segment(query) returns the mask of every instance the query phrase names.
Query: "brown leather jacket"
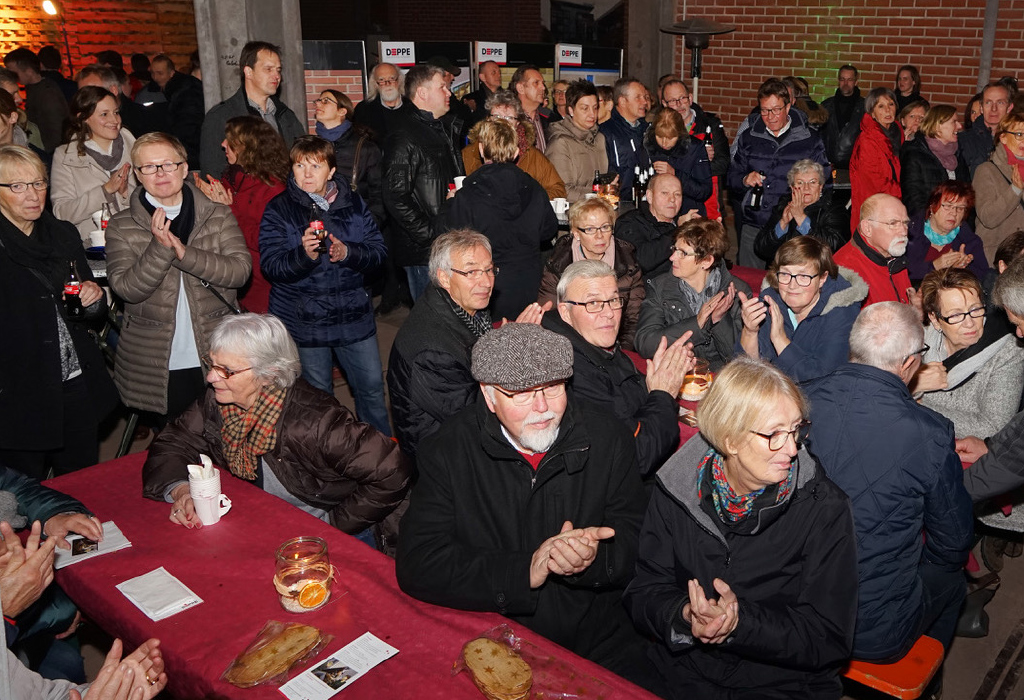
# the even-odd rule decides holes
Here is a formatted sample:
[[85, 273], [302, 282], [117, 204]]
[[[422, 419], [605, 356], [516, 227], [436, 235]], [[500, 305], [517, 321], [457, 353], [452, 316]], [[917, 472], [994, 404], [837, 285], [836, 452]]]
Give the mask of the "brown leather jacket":
[[151, 217], [140, 201], [141, 186], [132, 194], [130, 208], [113, 216], [106, 231], [107, 276], [110, 286], [125, 302], [124, 322], [116, 358], [114, 378], [122, 399], [127, 406], [163, 414], [167, 411], [168, 368], [179, 292], [179, 280], [184, 280], [199, 356], [207, 352], [209, 336], [222, 317], [232, 312], [200, 283], [200, 279], [207, 281], [230, 303], [235, 304], [237, 291], [250, 277], [252, 260], [242, 233], [229, 207], [212, 202], [189, 183], [194, 199], [195, 222], [183, 259], [178, 261], [172, 249], [158, 243], [151, 232]]
[[[396, 442], [384, 436], [368, 424], [357, 422], [351, 412], [326, 393], [314, 388], [300, 378], [286, 393], [281, 416], [277, 424], [276, 448], [264, 456], [266, 464], [289, 493], [305, 503], [329, 511], [331, 525], [349, 534], [355, 534], [384, 519], [402, 500], [407, 490], [412, 469], [410, 460], [400, 451]], [[151, 446], [143, 471], [143, 496], [163, 501], [165, 491], [175, 483], [188, 480], [186, 464], [199, 464], [199, 453], [207, 454], [227, 479], [229, 473], [221, 439], [221, 414], [212, 389], [208, 389], [204, 398], [195, 403], [158, 435]]]

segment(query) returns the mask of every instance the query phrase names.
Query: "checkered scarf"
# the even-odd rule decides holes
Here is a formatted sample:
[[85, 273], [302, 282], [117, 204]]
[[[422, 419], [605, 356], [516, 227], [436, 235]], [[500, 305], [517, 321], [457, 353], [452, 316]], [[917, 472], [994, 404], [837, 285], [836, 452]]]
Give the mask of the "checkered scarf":
[[251, 481], [255, 480], [259, 457], [274, 449], [277, 439], [277, 422], [281, 416], [286, 390], [271, 387], [263, 389], [249, 409], [244, 410], [233, 404], [220, 405], [222, 421], [221, 436], [229, 469], [233, 475]]
[[[726, 522], [735, 523], [744, 519], [751, 514], [755, 500], [765, 491], [766, 487], [746, 494], [737, 494], [728, 482], [723, 468], [724, 458], [713, 449], [709, 449], [699, 466], [698, 484], [699, 482], [698, 498], [703, 499], [702, 488], [704, 483], [706, 469], [711, 465], [712, 498], [717, 514]], [[791, 469], [786, 480], [779, 484], [775, 504], [783, 501], [788, 495], [792, 487], [793, 474], [796, 469]]]

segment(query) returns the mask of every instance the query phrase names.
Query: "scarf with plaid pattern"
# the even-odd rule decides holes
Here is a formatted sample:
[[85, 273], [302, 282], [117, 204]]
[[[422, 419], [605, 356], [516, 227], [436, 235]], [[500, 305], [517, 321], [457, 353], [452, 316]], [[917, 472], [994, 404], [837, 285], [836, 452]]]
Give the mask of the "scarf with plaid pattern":
[[245, 410], [233, 404], [219, 405], [222, 421], [221, 436], [224, 447], [224, 452], [231, 473], [237, 477], [252, 481], [256, 479], [259, 457], [274, 449], [277, 439], [277, 422], [281, 416], [286, 390], [272, 387], [262, 389], [250, 409]]

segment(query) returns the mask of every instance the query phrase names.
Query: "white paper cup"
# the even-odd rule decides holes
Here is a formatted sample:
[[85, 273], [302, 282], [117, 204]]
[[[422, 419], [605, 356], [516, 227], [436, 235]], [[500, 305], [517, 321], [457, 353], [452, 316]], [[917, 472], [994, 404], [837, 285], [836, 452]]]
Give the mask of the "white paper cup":
[[93, 213], [91, 216], [92, 221], [96, 229], [101, 229], [102, 225], [102, 210]]
[[456, 191], [460, 190], [463, 186], [466, 176], [455, 176], [454, 181]]
[[97, 229], [89, 232], [89, 241], [91, 247], [105, 247], [105, 232], [101, 229]]
[[189, 480], [190, 494], [193, 499], [204, 497], [217, 497], [221, 495], [221, 486], [220, 469], [214, 468], [214, 476], [206, 479], [195, 479], [190, 476]]
[[567, 211], [569, 207], [568, 202], [566, 198], [557, 198], [552, 201], [552, 205], [556, 214], [560, 215], [564, 215]]
[[226, 495], [222, 494], [218, 496], [213, 496], [193, 497], [193, 504], [197, 515], [204, 526], [209, 526], [218, 523], [221, 517], [231, 509], [232, 504]]

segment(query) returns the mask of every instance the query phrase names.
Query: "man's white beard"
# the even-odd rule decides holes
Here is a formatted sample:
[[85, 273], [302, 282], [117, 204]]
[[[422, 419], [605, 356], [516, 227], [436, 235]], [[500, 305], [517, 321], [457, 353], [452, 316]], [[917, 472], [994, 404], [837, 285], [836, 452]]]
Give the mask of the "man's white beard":
[[554, 422], [543, 430], [526, 430], [530, 424], [548, 421], [554, 421], [557, 417], [553, 411], [548, 411], [535, 417], [528, 423], [524, 423], [522, 435], [518, 438], [522, 447], [535, 453], [545, 452], [552, 446], [558, 435], [559, 424]]
[[900, 257], [906, 253], [908, 242], [908, 238], [901, 238], [899, 239], [894, 239], [890, 244], [887, 251], [891, 257]]
[[399, 89], [397, 87], [389, 86], [387, 87], [380, 88], [380, 93], [382, 101], [386, 103], [391, 103], [395, 102], [399, 99], [400, 95]]

